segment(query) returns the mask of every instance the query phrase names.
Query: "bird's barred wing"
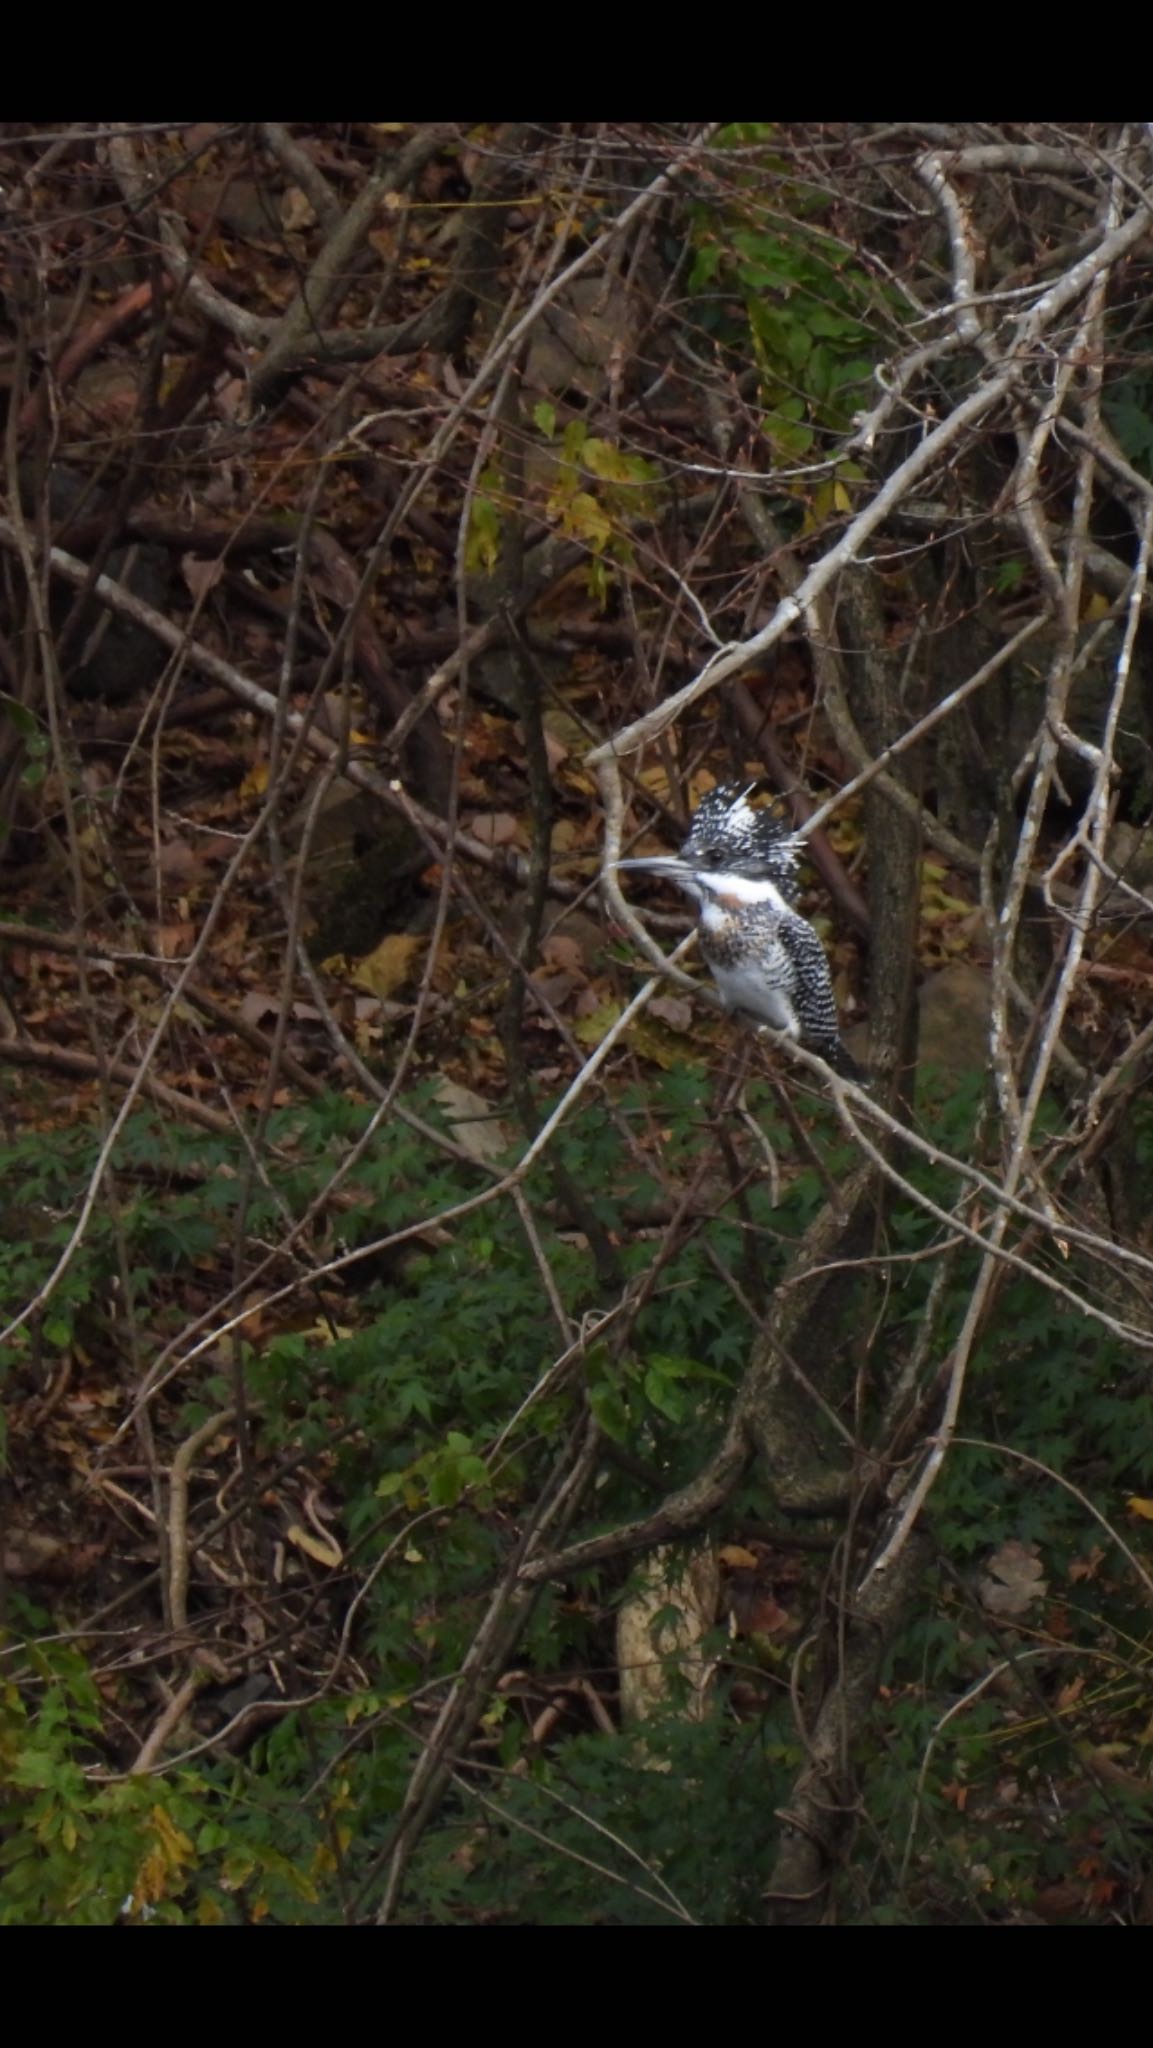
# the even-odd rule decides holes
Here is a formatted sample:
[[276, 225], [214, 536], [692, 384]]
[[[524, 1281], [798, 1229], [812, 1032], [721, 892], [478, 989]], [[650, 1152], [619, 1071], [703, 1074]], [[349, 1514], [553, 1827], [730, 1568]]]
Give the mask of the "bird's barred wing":
[[821, 941], [813, 927], [799, 915], [791, 914], [782, 919], [779, 930], [779, 941], [789, 960], [793, 975], [792, 1000], [803, 1043], [826, 1058], [839, 1049], [839, 1023], [828, 960]]

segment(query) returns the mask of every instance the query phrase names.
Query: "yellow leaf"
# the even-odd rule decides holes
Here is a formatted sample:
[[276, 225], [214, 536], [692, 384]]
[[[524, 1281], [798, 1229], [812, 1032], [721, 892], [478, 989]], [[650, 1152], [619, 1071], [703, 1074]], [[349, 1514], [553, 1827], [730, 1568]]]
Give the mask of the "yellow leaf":
[[1153, 1522], [1153, 1500], [1146, 1498], [1135, 1496], [1129, 1498], [1126, 1504], [1129, 1511], [1143, 1519]]
[[[630, 1031], [630, 1047], [642, 1056], [660, 1067], [665, 1071], [672, 1071], [682, 1063], [684, 1055], [683, 1050], [665, 1030], [652, 1029], [647, 1024], [646, 1019], [642, 1016], [635, 1021]], [[598, 1038], [587, 1042], [594, 1044], [599, 1043]], [[580, 1037], [580, 1026], [576, 1033]], [[606, 1032], [600, 1031], [601, 1038]]]
[[600, 1005], [593, 1013], [580, 1019], [574, 1027], [574, 1035], [581, 1044], [594, 1048], [598, 1046], [621, 1015], [622, 1006], [617, 1000], [608, 1000]]
[[243, 780], [240, 786], [239, 795], [242, 800], [263, 795], [267, 789], [269, 778], [269, 765], [266, 759], [255, 763]]
[[169, 1877], [195, 1861], [195, 1850], [189, 1837], [175, 1825], [164, 1808], [158, 1805], [153, 1807], [150, 1816], [152, 1846], [141, 1863], [132, 1886], [132, 1894], [137, 1906], [154, 1903], [167, 1895]]
[[[664, 763], [660, 762], [647, 767], [640, 772], [636, 780], [663, 804], [668, 804], [671, 794], [668, 769]], [[693, 784], [694, 795], [698, 795], [697, 785]]]
[[352, 976], [352, 984], [382, 999], [390, 997], [411, 975], [416, 957], [423, 951], [426, 941], [424, 935], [405, 933], [388, 934], [373, 952], [359, 962]]

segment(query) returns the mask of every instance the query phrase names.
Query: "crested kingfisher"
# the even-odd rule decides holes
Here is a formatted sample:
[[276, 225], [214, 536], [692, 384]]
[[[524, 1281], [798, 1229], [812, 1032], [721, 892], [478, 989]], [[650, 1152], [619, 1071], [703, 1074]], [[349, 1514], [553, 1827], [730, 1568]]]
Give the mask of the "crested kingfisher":
[[690, 831], [679, 855], [627, 859], [616, 863], [620, 870], [645, 871], [676, 883], [698, 906], [700, 947], [725, 1006], [798, 1041], [848, 1078], [863, 1080], [863, 1072], [840, 1042], [837, 1010], [827, 957], [815, 929], [794, 909], [797, 869], [805, 841], [789, 831], [769, 809], [753, 810], [746, 791], [727, 784], [705, 794], [692, 818]]

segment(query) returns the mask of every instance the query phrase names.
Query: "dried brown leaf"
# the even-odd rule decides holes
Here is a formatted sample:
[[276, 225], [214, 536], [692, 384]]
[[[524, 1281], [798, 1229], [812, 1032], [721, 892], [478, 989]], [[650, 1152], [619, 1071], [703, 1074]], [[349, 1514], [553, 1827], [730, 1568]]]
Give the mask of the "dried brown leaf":
[[198, 600], [203, 599], [222, 579], [224, 572], [223, 558], [209, 559], [189, 553], [181, 557], [181, 572], [185, 583], [191, 595]]
[[473, 818], [470, 829], [473, 837], [483, 844], [493, 848], [514, 843], [520, 835], [521, 829], [516, 817], [508, 813], [480, 814]]
[[692, 1008], [688, 999], [672, 996], [654, 998], [648, 1006], [648, 1013], [667, 1025], [672, 1030], [683, 1033], [690, 1031], [692, 1019]]
[[556, 972], [571, 975], [582, 981], [587, 978], [584, 971], [582, 949], [577, 939], [565, 934], [557, 933], [545, 939], [541, 947], [541, 956], [545, 965]]
[[1048, 1589], [1036, 1544], [1009, 1539], [988, 1560], [986, 1573], [979, 1581], [980, 1599], [987, 1612], [1005, 1619], [1019, 1618], [1036, 1601], [1044, 1597]]

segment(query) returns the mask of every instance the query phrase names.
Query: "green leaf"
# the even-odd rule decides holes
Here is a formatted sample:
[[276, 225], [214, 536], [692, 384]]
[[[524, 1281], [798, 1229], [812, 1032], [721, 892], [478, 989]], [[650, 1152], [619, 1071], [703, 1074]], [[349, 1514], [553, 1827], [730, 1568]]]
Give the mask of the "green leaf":
[[496, 505], [490, 497], [477, 494], [471, 504], [465, 552], [466, 568], [472, 573], [489, 573], [495, 566], [500, 554], [502, 527], [502, 520]]
[[651, 1365], [645, 1373], [643, 1384], [646, 1397], [652, 1406], [673, 1423], [682, 1421], [685, 1411], [685, 1402], [683, 1393], [658, 1365]]
[[600, 553], [612, 538], [612, 521], [605, 509], [591, 493], [581, 491], [574, 495], [566, 511], [564, 522], [565, 530], [575, 538], [585, 542], [596, 553]]
[[629, 1433], [629, 1411], [617, 1387], [606, 1382], [589, 1388], [588, 1394], [589, 1406], [599, 1427], [614, 1441], [625, 1442]]
[[7, 693], [0, 692], [0, 702], [4, 706], [6, 715], [17, 733], [23, 738], [28, 739], [42, 737], [39, 722], [29, 707]]

